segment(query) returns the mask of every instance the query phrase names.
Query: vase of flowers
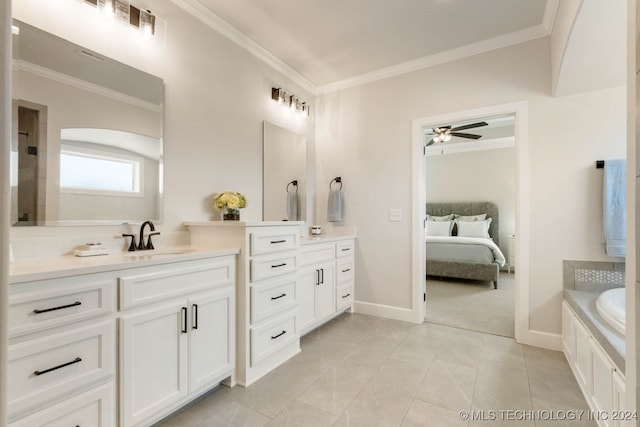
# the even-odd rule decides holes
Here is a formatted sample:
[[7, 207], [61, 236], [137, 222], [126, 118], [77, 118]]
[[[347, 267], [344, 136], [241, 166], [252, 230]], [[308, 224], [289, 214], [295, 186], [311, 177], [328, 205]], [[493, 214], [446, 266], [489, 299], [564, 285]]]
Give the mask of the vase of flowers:
[[240, 217], [240, 209], [246, 207], [247, 202], [245, 196], [238, 192], [226, 191], [219, 194], [214, 198], [213, 206], [217, 209], [223, 211], [223, 220], [228, 221], [239, 221]]

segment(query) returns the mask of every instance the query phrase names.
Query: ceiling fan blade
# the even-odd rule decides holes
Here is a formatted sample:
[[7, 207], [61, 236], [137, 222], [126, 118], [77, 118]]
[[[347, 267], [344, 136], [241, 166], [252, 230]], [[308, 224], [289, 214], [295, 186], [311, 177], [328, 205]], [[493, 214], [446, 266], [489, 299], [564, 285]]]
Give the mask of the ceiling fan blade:
[[427, 147], [434, 144], [436, 142], [432, 139], [424, 146]]
[[451, 135], [454, 136], [464, 138], [472, 139], [476, 140], [481, 138], [482, 136], [480, 135], [464, 133], [456, 132], [451, 132]]
[[474, 128], [479, 127], [486, 126], [489, 124], [487, 123], [483, 121], [484, 122], [480, 122], [464, 125], [457, 127], [451, 129], [452, 132]]

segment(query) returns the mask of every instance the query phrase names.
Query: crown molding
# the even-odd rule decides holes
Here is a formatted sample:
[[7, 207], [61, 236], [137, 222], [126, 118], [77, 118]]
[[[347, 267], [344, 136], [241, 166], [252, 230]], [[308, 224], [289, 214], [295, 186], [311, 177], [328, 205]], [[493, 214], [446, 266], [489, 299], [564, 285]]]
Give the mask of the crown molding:
[[234, 27], [218, 15], [204, 6], [196, 0], [170, 0], [176, 5], [222, 35], [240, 46], [288, 78], [293, 82], [312, 94], [316, 95], [317, 86], [303, 76], [295, 70], [246, 35]]
[[468, 152], [489, 150], [496, 149], [515, 147], [515, 136], [510, 136], [508, 137], [496, 138], [479, 141], [473, 141], [461, 143], [433, 145], [425, 148], [424, 152], [425, 156], [436, 156]]
[[551, 33], [542, 24], [481, 41], [457, 48], [409, 61], [385, 68], [318, 87], [318, 94], [325, 94], [384, 79], [431, 67], [475, 55], [544, 37]]
[[547, 0], [546, 2], [542, 25], [548, 31], [549, 35], [552, 31], [555, 21], [560, 0]]
[[93, 93], [135, 106], [156, 112], [162, 112], [162, 105], [150, 102], [125, 94], [121, 92], [106, 88], [66, 74], [62, 73], [28, 62], [20, 60], [12, 60], [12, 69], [22, 71], [55, 81]]

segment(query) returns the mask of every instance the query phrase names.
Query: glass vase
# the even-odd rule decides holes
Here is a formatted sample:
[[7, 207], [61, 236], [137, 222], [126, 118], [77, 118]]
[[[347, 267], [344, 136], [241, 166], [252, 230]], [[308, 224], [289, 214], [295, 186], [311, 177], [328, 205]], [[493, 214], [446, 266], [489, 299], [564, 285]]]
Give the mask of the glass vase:
[[226, 221], [239, 221], [240, 219], [240, 213], [239, 209], [237, 209], [225, 208], [224, 212], [223, 213], [223, 220]]

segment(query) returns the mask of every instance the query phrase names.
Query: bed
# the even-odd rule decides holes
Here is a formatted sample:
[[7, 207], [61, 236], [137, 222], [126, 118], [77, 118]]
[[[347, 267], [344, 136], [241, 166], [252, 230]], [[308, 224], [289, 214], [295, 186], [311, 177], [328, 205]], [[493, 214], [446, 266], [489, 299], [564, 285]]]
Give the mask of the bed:
[[[494, 202], [449, 202], [447, 203], [426, 203], [426, 215], [440, 217], [452, 214], [471, 216], [485, 214], [487, 218], [491, 218], [488, 233], [491, 239], [478, 239], [462, 237], [436, 237], [426, 236], [426, 276], [431, 276], [484, 281], [492, 281], [496, 290], [498, 285], [499, 270], [505, 261], [504, 256], [497, 246], [499, 242], [499, 208]], [[455, 227], [452, 234], [456, 234]]]

